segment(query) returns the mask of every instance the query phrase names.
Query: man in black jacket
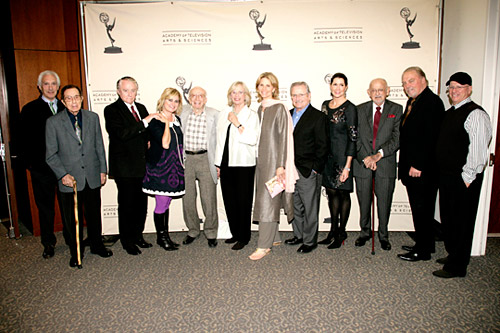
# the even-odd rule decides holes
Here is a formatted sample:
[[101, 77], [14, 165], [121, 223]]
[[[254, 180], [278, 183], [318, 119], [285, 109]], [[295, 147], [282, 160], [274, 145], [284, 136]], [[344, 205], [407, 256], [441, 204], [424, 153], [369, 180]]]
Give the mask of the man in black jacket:
[[430, 260], [431, 253], [435, 251], [435, 242], [433, 229], [434, 215], [438, 184], [435, 154], [436, 144], [444, 113], [444, 105], [441, 99], [429, 89], [425, 74], [420, 67], [410, 67], [402, 73], [402, 82], [405, 92], [409, 98], [401, 121], [400, 132], [400, 153], [398, 171], [398, 177], [406, 187], [411, 208], [416, 238], [416, 246], [402, 246], [409, 252], [397, 255], [400, 259], [408, 261]]
[[[56, 98], [60, 85], [60, 79], [57, 73], [50, 70], [45, 70], [39, 74], [38, 79], [37, 86], [41, 94], [38, 98], [28, 103], [22, 108], [21, 115], [21, 124], [22, 132], [27, 133], [22, 137], [21, 148], [21, 155], [26, 166], [30, 172], [33, 190], [34, 198], [38, 210], [41, 238], [41, 242], [44, 247], [43, 258], [47, 259], [53, 257], [56, 241], [54, 233], [55, 205], [55, 198], [57, 194], [57, 179], [45, 160], [45, 128], [46, 120], [55, 114], [64, 110], [65, 108], [61, 101]], [[66, 233], [64, 233], [65, 239], [68, 240]]]
[[295, 165], [300, 176], [295, 185], [294, 200], [294, 219], [292, 223], [294, 233], [294, 237], [285, 241], [286, 244], [292, 245], [303, 243], [298, 249], [298, 253], [308, 253], [317, 247], [319, 203], [320, 199], [321, 177], [325, 164], [328, 150], [327, 131], [327, 120], [325, 115], [310, 104], [311, 94], [308, 85], [304, 82], [296, 82], [291, 85], [290, 92], [294, 108], [290, 111], [294, 127], [294, 153]]
[[148, 248], [153, 245], [145, 241], [142, 234], [144, 230], [147, 211], [147, 196], [142, 190], [142, 182], [146, 168], [146, 153], [148, 141], [146, 129], [151, 120], [158, 117], [157, 113], [149, 115], [144, 105], [136, 102], [138, 86], [136, 80], [131, 77], [122, 77], [117, 83], [118, 100], [104, 108], [105, 126], [109, 136], [109, 177], [115, 180], [118, 192], [118, 220], [120, 237], [123, 248], [131, 255], [137, 255], [141, 253], [138, 247]]

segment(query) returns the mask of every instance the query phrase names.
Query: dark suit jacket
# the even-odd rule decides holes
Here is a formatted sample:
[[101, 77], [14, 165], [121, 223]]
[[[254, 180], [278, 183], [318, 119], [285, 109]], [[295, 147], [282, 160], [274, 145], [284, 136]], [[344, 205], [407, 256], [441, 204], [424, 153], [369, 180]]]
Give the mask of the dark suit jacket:
[[73, 189], [62, 184], [62, 179], [67, 173], [74, 177], [77, 183], [77, 191], [83, 190], [87, 181], [90, 188], [94, 189], [101, 186], [101, 173], [107, 173], [105, 153], [100, 124], [99, 117], [96, 113], [82, 109], [82, 142], [81, 145], [69, 117], [66, 111], [60, 112], [46, 121], [46, 160], [58, 180], [58, 187], [61, 192], [73, 192]]
[[[294, 155], [295, 165], [304, 178], [310, 176], [312, 169], [319, 173], [323, 172], [325, 166], [328, 149], [328, 140], [327, 136], [328, 130], [327, 116], [315, 108], [310, 104], [296, 125], [293, 132], [294, 142]], [[294, 109], [290, 110], [292, 117]]]
[[[143, 177], [146, 169], [146, 156], [148, 137], [146, 129], [142, 121], [137, 122], [125, 103], [120, 99], [105, 107], [104, 112], [105, 122], [105, 126], [109, 136], [109, 178], [130, 177]], [[135, 102], [139, 114], [142, 120], [149, 115], [144, 105]]]
[[443, 117], [445, 113], [445, 109], [442, 100], [427, 87], [418, 95], [413, 104], [411, 111], [403, 126], [403, 120], [408, 112], [409, 100], [406, 107], [405, 112], [401, 119], [400, 132], [400, 152], [398, 176], [404, 183], [409, 176], [409, 171], [412, 166], [421, 171], [423, 177], [434, 177], [437, 173], [435, 156], [436, 144]]
[[387, 178], [396, 178], [396, 153], [399, 148], [400, 126], [400, 122], [402, 114], [402, 106], [386, 99], [384, 103], [377, 134], [375, 149], [373, 149], [373, 101], [366, 102], [357, 106], [358, 112], [358, 139], [356, 143], [357, 147], [357, 154], [353, 164], [355, 177], [368, 178], [372, 176], [372, 171], [366, 168], [362, 162], [365, 157], [376, 154], [381, 148], [383, 151], [383, 157], [377, 164], [377, 176]]
[[[41, 97], [28, 103], [22, 108], [21, 115], [21, 131], [19, 132], [25, 133], [21, 138], [21, 149], [20, 154], [27, 168], [36, 170], [42, 172], [52, 173], [52, 171], [46, 162], [45, 149], [46, 149], [45, 138], [45, 128], [47, 119], [53, 116], [53, 114], [48, 104]], [[58, 112], [64, 111], [65, 107], [60, 100], [56, 100]]]

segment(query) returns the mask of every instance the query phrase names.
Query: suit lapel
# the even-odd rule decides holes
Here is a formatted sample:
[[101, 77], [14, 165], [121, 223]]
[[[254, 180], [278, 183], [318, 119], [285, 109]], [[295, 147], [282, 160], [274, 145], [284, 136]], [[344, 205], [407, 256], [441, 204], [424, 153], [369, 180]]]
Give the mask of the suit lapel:
[[[311, 106], [310, 104], [309, 106], [304, 112], [299, 120], [295, 126], [294, 131], [295, 133], [295, 130], [300, 131], [300, 128], [303, 126], [307, 126], [305, 125], [309, 122], [307, 120], [311, 114], [312, 111], [310, 110]], [[293, 113], [294, 109], [292, 109], [291, 112], [292, 120], [293, 118]]]
[[[79, 112], [82, 112], [82, 143], [86, 141], [84, 140], [89, 137], [90, 127], [92, 127], [88, 125], [90, 125], [90, 119], [87, 113], [82, 110]], [[76, 133], [75, 134], [76, 136]]]

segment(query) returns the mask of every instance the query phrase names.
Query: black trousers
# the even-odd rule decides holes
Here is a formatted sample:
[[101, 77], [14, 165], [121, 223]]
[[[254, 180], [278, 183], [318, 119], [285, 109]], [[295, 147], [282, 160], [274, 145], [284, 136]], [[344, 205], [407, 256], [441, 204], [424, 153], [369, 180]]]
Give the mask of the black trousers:
[[446, 250], [448, 253], [448, 263], [442, 268], [446, 271], [461, 274], [465, 274], [470, 260], [470, 255], [472, 246], [474, 230], [483, 177], [483, 173], [477, 175], [475, 179], [467, 189], [461, 175], [441, 175], [439, 187], [440, 195], [440, 212], [444, 234], [444, 241]]
[[118, 219], [119, 231], [121, 242], [124, 247], [136, 244], [141, 237], [144, 230], [147, 211], [147, 196], [142, 190], [142, 182], [143, 178], [133, 177], [121, 177], [115, 179], [118, 192]]
[[255, 165], [251, 167], [220, 167], [220, 174], [221, 189], [229, 225], [232, 236], [238, 241], [246, 244], [250, 241], [251, 235], [251, 217], [254, 188]]
[[429, 254], [435, 250], [435, 234], [433, 226], [434, 222], [435, 207], [438, 187], [437, 179], [431, 179], [424, 177], [409, 177], [404, 179], [403, 183], [406, 187], [411, 208], [416, 238], [415, 250], [420, 254], [426, 255]]
[[[87, 183], [84, 189], [77, 192], [80, 248], [83, 249], [83, 235], [84, 215], [87, 225], [87, 235], [90, 242], [91, 251], [97, 251], [103, 248], [102, 235], [101, 204], [100, 187], [91, 189]], [[60, 192], [61, 203], [63, 214], [63, 221], [64, 227], [69, 236], [69, 244], [71, 256], [77, 257], [76, 236], [76, 228], [74, 208], [74, 194], [71, 192]]]
[[[52, 245], [53, 247], [56, 243], [56, 238], [54, 232], [55, 208], [55, 199], [57, 195], [60, 204], [61, 200], [57, 188], [57, 180], [53, 172], [48, 169], [44, 171], [32, 169], [30, 170], [35, 203], [38, 209], [41, 237], [41, 243], [45, 246]], [[68, 235], [64, 229], [63, 234], [67, 244], [69, 242]], [[63, 216], [61, 204], [60, 206], [61, 216]]]

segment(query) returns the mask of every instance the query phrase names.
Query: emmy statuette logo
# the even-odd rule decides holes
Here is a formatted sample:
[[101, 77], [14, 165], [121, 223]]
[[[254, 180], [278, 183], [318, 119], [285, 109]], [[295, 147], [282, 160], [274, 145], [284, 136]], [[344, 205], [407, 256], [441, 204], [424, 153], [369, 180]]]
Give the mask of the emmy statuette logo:
[[120, 47], [114, 46], [114, 44], [115, 40], [112, 38], [111, 33], [115, 25], [116, 20], [116, 16], [114, 19], [112, 24], [108, 24], [110, 19], [109, 18], [108, 14], [104, 12], [101, 12], [99, 16], [99, 20], [105, 25], [107, 34], [110, 41], [111, 42], [111, 46], [105, 48], [104, 53], [116, 54], [121, 53], [122, 53], [122, 49]]
[[176, 78], [176, 83], [181, 89], [183, 93], [183, 96], [186, 102], [186, 103], [190, 104], [189, 99], [188, 100], [189, 93], [192, 87], [192, 81], [191, 83], [189, 87], [190, 88], [184, 88], [186, 81], [184, 77], [180, 76]]
[[400, 16], [405, 20], [406, 24], [406, 29], [410, 39], [410, 41], [402, 43], [402, 48], [405, 49], [411, 49], [420, 48], [420, 44], [417, 42], [411, 41], [414, 36], [410, 30], [410, 28], [416, 20], [417, 14], [415, 14], [414, 18], [410, 20], [411, 13], [410, 9], [406, 7], [403, 7], [400, 12]]
[[258, 44], [254, 44], [253, 49], [254, 50], [272, 50], [271, 46], [272, 45], [263, 43], [263, 39], [265, 38], [262, 34], [260, 30], [264, 24], [266, 20], [267, 16], [267, 14], [265, 15], [263, 20], [259, 22], [258, 20], [260, 16], [259, 10], [253, 9], [249, 12], [249, 17], [254, 21], [256, 25], [256, 29], [262, 43]]
[[325, 75], [324, 80], [327, 85], [330, 85], [331, 84], [331, 80], [333, 76], [333, 74], [329, 73]]

